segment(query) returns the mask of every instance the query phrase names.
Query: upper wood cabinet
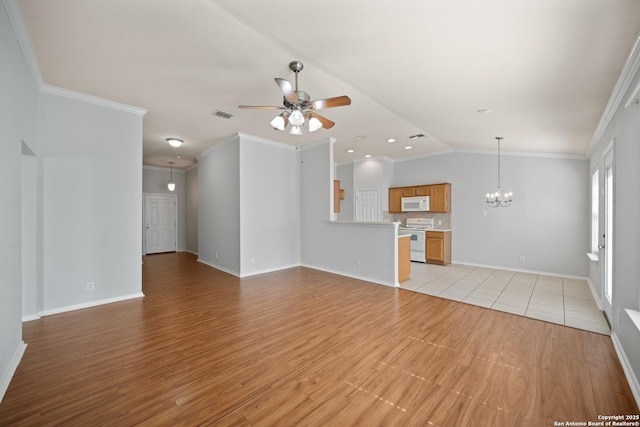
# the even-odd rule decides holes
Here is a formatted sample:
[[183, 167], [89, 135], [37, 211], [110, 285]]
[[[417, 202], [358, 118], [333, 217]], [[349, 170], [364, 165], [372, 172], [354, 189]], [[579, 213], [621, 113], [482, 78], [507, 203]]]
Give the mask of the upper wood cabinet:
[[402, 190], [402, 197], [412, 197], [416, 195], [416, 188], [414, 187], [403, 187]]
[[430, 185], [430, 212], [437, 213], [449, 213], [451, 210], [451, 184], [444, 184]]
[[389, 213], [402, 213], [402, 205], [401, 201], [402, 197], [425, 196], [430, 196], [430, 212], [437, 213], [451, 213], [451, 184], [447, 183], [442, 184], [426, 185], [406, 187], [389, 188]]
[[415, 195], [418, 196], [430, 196], [430, 186], [426, 185], [425, 186], [421, 186], [415, 187]]
[[333, 201], [334, 205], [333, 210], [334, 213], [340, 213], [340, 200], [344, 197], [339, 197], [341, 196], [340, 181], [338, 180], [334, 180], [333, 183]]
[[389, 188], [389, 213], [402, 213], [402, 207], [401, 203], [402, 193], [403, 188]]

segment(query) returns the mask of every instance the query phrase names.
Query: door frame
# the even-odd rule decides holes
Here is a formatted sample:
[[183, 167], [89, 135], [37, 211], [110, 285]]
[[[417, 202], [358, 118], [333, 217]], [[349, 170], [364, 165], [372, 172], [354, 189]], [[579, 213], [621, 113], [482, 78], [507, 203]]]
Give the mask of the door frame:
[[[615, 234], [615, 188], [616, 184], [615, 175], [615, 137], [602, 152], [602, 189], [603, 225], [600, 231], [600, 235], [602, 239], [600, 246], [602, 252], [601, 287], [602, 308], [605, 315], [610, 324], [613, 324], [614, 273], [613, 266], [613, 245]], [[607, 171], [610, 166], [611, 170], [611, 191], [609, 191]], [[611, 299], [607, 294], [607, 287], [609, 280], [609, 275], [611, 278]], [[611, 201], [611, 209], [609, 212], [609, 201]], [[607, 159], [610, 159], [610, 163], [607, 163]]]
[[142, 202], [142, 255], [146, 257], [146, 217], [147, 213], [145, 209], [146, 209], [146, 196], [161, 196], [172, 197], [174, 201], [175, 235], [175, 250], [177, 253], [178, 235], [178, 228], [177, 223], [178, 219], [177, 202], [177, 194], [157, 193], [143, 193]]

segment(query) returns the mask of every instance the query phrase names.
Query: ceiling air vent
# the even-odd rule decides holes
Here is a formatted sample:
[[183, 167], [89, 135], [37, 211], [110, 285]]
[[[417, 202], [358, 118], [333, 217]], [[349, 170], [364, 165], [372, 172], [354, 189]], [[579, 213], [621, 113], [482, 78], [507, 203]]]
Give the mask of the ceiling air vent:
[[421, 133], [420, 134], [416, 134], [411, 136], [409, 136], [409, 139], [421, 138], [425, 137], [425, 135]]
[[218, 110], [217, 110], [212, 114], [215, 116], [226, 119], [229, 119], [234, 116], [233, 114], [226, 112]]

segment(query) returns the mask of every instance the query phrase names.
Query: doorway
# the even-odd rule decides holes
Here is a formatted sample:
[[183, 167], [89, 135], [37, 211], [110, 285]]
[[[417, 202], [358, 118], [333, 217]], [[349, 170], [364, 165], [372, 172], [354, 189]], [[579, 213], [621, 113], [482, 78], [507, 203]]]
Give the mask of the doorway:
[[603, 252], [602, 283], [603, 294], [602, 298], [604, 313], [611, 325], [613, 321], [612, 312], [613, 288], [613, 238], [614, 208], [615, 204], [614, 197], [614, 173], [613, 150], [613, 144], [611, 144], [604, 153], [604, 195], [604, 223], [602, 237], [602, 241], [599, 247]]
[[356, 190], [356, 211], [355, 220], [365, 222], [374, 222], [379, 221], [379, 193], [377, 189], [375, 190]]
[[144, 194], [144, 253], [149, 254], [176, 251], [177, 233], [176, 217], [177, 215], [177, 199], [176, 195], [157, 194]]

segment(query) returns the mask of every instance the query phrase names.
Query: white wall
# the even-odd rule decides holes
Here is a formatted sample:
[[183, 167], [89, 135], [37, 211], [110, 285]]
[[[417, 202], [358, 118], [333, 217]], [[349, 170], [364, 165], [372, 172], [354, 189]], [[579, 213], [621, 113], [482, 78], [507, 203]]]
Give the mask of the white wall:
[[[497, 187], [497, 155], [466, 153], [452, 153], [436, 156], [396, 162], [394, 186], [448, 182], [452, 184], [452, 260], [456, 262], [586, 277], [589, 271], [586, 253], [589, 249], [590, 191], [588, 161], [577, 159], [502, 155], [501, 176], [503, 190], [514, 191], [514, 201], [510, 208], [488, 208], [485, 202], [485, 195]], [[520, 256], [525, 256], [525, 262], [518, 261]]]
[[197, 181], [198, 185], [198, 260], [205, 263], [236, 275], [240, 275], [240, 175], [239, 168], [240, 154], [238, 138], [234, 137], [226, 141], [221, 142], [198, 157]]
[[[141, 296], [141, 269], [142, 167], [142, 115], [105, 106], [61, 95], [41, 90], [38, 101], [39, 154], [43, 162], [43, 197], [42, 252], [44, 291], [43, 309], [45, 314], [116, 300]], [[86, 282], [95, 282], [94, 292], [86, 292]]]
[[198, 175], [197, 166], [188, 170], [185, 174], [185, 204], [186, 226], [186, 235], [185, 250], [192, 253], [197, 254], [198, 252], [198, 180], [197, 182]]
[[173, 180], [176, 185], [174, 192], [168, 191], [167, 184], [170, 178], [171, 172], [170, 168], [165, 168], [149, 166], [143, 166], [143, 193], [164, 194], [176, 195], [177, 205], [177, 216], [176, 220], [177, 226], [177, 251], [182, 251], [186, 250], [187, 219], [186, 206], [186, 200], [187, 196], [185, 171], [173, 169]]
[[341, 187], [344, 191], [344, 198], [340, 203], [340, 212], [337, 216], [337, 219], [343, 221], [354, 221], [354, 211], [355, 205], [354, 200], [354, 186], [353, 182], [354, 178], [354, 168], [353, 163], [345, 163], [336, 166], [336, 179], [341, 180]]
[[300, 187], [301, 201], [301, 263], [306, 266], [392, 286], [396, 283], [395, 261], [396, 257], [396, 231], [393, 224], [346, 224], [328, 223], [332, 216], [333, 162], [333, 141], [327, 141], [302, 150], [301, 155]]
[[241, 275], [243, 276], [295, 266], [300, 264], [299, 236], [299, 197], [298, 180], [299, 168], [298, 151], [292, 146], [263, 140], [247, 135], [240, 135], [240, 165], [241, 253]]
[[21, 203], [22, 182], [21, 175], [22, 141], [28, 142], [32, 149], [37, 150], [37, 90], [6, 10], [4, 6], [0, 6], [0, 73], [2, 92], [0, 99], [0, 181], [9, 184], [4, 186], [2, 193], [3, 202], [0, 211], [0, 223], [2, 227], [0, 242], [0, 400], [3, 396], [24, 350], [22, 339], [21, 310], [22, 305], [21, 300], [22, 286], [21, 281], [22, 259], [21, 242], [22, 238]]
[[42, 291], [38, 285], [38, 272], [40, 260], [38, 253], [38, 207], [38, 159], [30, 153], [25, 154], [23, 148], [22, 165], [22, 210], [21, 214], [22, 222], [22, 315], [23, 321], [40, 318], [38, 314], [42, 306]]
[[299, 209], [298, 186], [298, 155], [295, 147], [240, 134], [228, 140], [220, 143], [198, 157], [198, 254], [201, 261], [241, 277], [268, 271], [299, 265]]
[[[629, 371], [628, 376], [637, 401], [640, 402], [640, 332], [626, 313], [624, 309], [640, 310], [640, 193], [640, 104], [624, 106], [636, 88], [640, 87], [640, 67], [637, 66], [628, 83], [628, 89], [620, 93], [622, 102], [617, 106], [609, 124], [594, 146], [590, 160], [591, 169], [599, 168], [600, 188], [604, 185], [603, 151], [614, 140], [614, 194], [613, 243], [609, 247], [613, 252], [613, 265], [612, 336], [615, 343], [625, 356], [622, 360], [624, 368]], [[599, 293], [602, 293], [602, 261], [591, 263], [590, 278]], [[603, 230], [604, 204], [601, 192], [600, 207], [600, 230]], [[640, 52], [636, 51], [630, 58], [640, 62]], [[635, 96], [640, 98], [640, 93]]]
[[379, 202], [378, 217], [381, 222], [383, 218], [383, 212], [388, 211], [388, 188], [393, 186], [394, 178], [394, 162], [388, 158], [371, 158], [353, 162], [353, 185], [354, 197], [358, 190], [378, 190], [379, 196]]

